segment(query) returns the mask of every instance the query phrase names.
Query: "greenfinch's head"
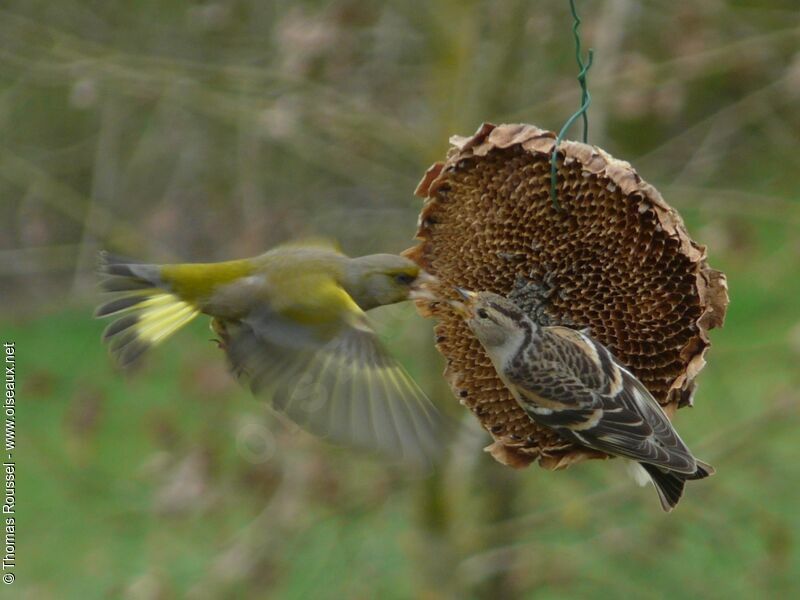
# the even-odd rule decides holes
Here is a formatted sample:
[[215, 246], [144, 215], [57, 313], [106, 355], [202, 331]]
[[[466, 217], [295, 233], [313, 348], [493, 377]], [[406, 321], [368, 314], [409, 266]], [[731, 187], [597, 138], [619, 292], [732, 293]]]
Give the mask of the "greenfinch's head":
[[387, 254], [376, 254], [350, 259], [345, 274], [344, 287], [362, 309], [367, 310], [375, 307], [404, 301], [426, 281], [432, 279], [416, 263], [402, 256]]

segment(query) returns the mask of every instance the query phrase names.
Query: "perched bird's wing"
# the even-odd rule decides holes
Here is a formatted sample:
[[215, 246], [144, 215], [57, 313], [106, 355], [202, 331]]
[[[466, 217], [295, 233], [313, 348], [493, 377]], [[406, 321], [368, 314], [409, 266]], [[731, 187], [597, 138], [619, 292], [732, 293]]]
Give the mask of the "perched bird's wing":
[[695, 474], [698, 468], [697, 462], [674, 428], [663, 410], [642, 383], [629, 372], [615, 364], [621, 375], [621, 387], [615, 394], [603, 397], [603, 417], [594, 428], [580, 433], [589, 440], [589, 445], [601, 450], [684, 474], [691, 475]]
[[521, 398], [529, 403], [528, 411], [535, 420], [560, 431], [589, 447], [690, 475], [697, 470], [695, 459], [675, 431], [662, 409], [640, 381], [622, 366], [604, 346], [581, 332], [561, 327], [543, 327], [541, 348], [531, 350], [537, 354], [519, 361], [521, 365], [533, 361], [544, 362], [541, 367], [526, 373], [520, 368], [521, 377], [507, 373]]
[[266, 304], [252, 310], [245, 319], [223, 323], [223, 343], [234, 371], [246, 380], [255, 393], [268, 399], [273, 407], [310, 432], [337, 442], [380, 451], [400, 461], [422, 465], [431, 464], [440, 453], [443, 435], [438, 411], [405, 371], [385, 350], [367, 321], [366, 316], [340, 287], [318, 281], [313, 286], [314, 293], [309, 302], [328, 305], [328, 317], [335, 313], [329, 308], [339, 306], [339, 320], [309, 315], [309, 306], [283, 304], [279, 312]]
[[603, 375], [597, 363], [592, 360], [579, 333], [568, 328], [552, 327], [545, 329], [541, 341], [522, 351], [505, 367], [504, 378], [521, 397], [525, 409], [536, 420], [549, 427], [580, 427], [596, 417], [596, 411], [601, 408], [601, 399], [598, 390], [602, 389]]

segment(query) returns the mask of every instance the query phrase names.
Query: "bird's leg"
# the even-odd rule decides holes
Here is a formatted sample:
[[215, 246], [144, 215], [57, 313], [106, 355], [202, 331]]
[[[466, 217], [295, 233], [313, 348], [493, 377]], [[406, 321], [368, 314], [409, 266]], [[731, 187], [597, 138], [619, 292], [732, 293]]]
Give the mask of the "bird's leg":
[[219, 337], [211, 340], [217, 343], [218, 347], [223, 350], [226, 350], [227, 346], [228, 337], [226, 328], [223, 322], [213, 317], [210, 323], [211, 331]]

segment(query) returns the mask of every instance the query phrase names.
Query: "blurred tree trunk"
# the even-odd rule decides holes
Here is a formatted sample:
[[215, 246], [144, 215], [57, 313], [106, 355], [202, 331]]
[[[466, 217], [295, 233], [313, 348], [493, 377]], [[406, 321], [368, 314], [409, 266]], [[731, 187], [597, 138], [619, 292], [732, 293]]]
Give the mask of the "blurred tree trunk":
[[[473, 492], [479, 500], [479, 511], [476, 517], [476, 525], [481, 535], [476, 541], [479, 546], [478, 552], [484, 552], [499, 546], [507, 548], [513, 547], [515, 537], [506, 531], [501, 534], [495, 533], [493, 526], [514, 517], [516, 501], [519, 494], [521, 473], [498, 463], [487, 454], [478, 461], [474, 469]], [[485, 562], [483, 573], [469, 573], [470, 578], [469, 597], [491, 599], [510, 599], [518, 597], [519, 593], [512, 576], [515, 559], [515, 552], [510, 550], [500, 554], [502, 563]]]
[[121, 143], [124, 125], [125, 103], [124, 98], [112, 96], [105, 99], [101, 110], [100, 125], [92, 172], [91, 193], [86, 211], [83, 231], [79, 244], [79, 249], [73, 281], [73, 294], [90, 286], [94, 279], [94, 267], [99, 246], [98, 242], [105, 243], [104, 237], [108, 234], [105, 223], [98, 211], [98, 207], [114, 207], [122, 168], [120, 163]]
[[446, 488], [445, 465], [422, 482], [417, 492], [416, 509], [416, 528], [417, 538], [414, 550], [414, 562], [418, 569], [418, 576], [420, 580], [420, 590], [419, 597], [429, 600], [456, 597], [455, 579], [453, 575], [456, 569], [458, 560], [455, 541], [452, 530], [451, 515]]
[[[616, 89], [612, 86], [608, 87], [600, 87], [596, 93], [591, 86], [591, 80], [605, 82], [613, 79], [614, 74], [620, 70], [623, 45], [634, 6], [631, 0], [608, 0], [604, 6], [591, 30], [594, 40], [585, 44], [594, 48], [596, 61], [588, 77], [589, 89], [592, 94], [593, 102], [589, 112], [589, 141], [599, 144], [606, 143], [609, 106], [615, 102]], [[572, 133], [573, 139], [579, 139], [580, 130], [575, 128]]]
[[[451, 466], [450, 456], [445, 456], [442, 461], [429, 476], [420, 483], [416, 491], [415, 504], [415, 526], [414, 561], [420, 582], [418, 597], [428, 600], [456, 597], [456, 584], [454, 575], [458, 562], [458, 551], [452, 525], [452, 520], [455, 507], [451, 506], [452, 495], [448, 489], [448, 477]], [[459, 408], [453, 401], [452, 393], [444, 380], [439, 373], [441, 368], [439, 361], [433, 360], [426, 361], [431, 371], [426, 378], [430, 385], [431, 397], [441, 399], [437, 404], [445, 414]], [[433, 355], [434, 349], [428, 350]]]

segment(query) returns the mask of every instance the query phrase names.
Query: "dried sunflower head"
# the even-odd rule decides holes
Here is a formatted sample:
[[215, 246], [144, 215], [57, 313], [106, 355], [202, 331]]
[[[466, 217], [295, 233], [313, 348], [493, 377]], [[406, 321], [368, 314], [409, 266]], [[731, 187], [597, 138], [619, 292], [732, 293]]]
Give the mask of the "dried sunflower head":
[[[728, 301], [725, 275], [707, 266], [705, 247], [691, 240], [678, 213], [625, 162], [613, 158], [601, 149], [577, 142], [562, 142], [558, 149], [558, 198], [562, 211], [554, 209], [550, 197], [550, 159], [556, 135], [529, 125], [483, 125], [474, 136], [451, 138], [452, 147], [445, 162], [432, 165], [415, 192], [425, 199], [417, 234], [420, 243], [405, 253], [438, 279], [435, 292], [441, 298], [453, 298], [456, 286], [508, 295], [542, 323], [586, 328], [628, 366], [671, 415], [675, 408], [691, 404], [695, 377], [705, 364], [704, 355], [709, 343], [708, 330], [722, 325]], [[496, 442], [489, 448], [496, 459], [511, 466], [522, 467], [537, 459], [545, 468], [560, 468], [588, 457], [603, 457], [599, 453], [577, 448], [529, 420], [498, 378], [482, 347], [459, 318], [443, 302], [418, 301], [420, 313], [438, 318], [435, 343], [447, 360], [446, 377], [456, 397], [474, 413]]]

